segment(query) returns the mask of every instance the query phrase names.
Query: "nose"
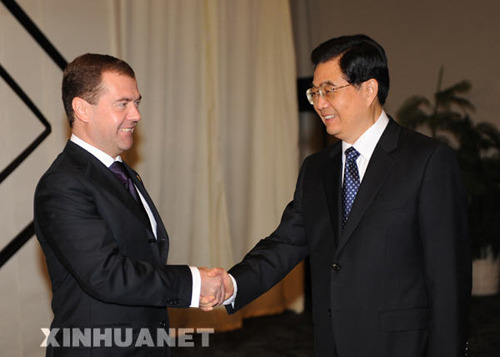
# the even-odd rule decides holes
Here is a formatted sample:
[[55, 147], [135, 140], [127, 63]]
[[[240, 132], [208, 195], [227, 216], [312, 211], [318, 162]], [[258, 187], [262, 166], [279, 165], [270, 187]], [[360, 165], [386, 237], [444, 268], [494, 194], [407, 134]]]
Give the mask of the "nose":
[[136, 104], [132, 105], [130, 110], [128, 114], [128, 118], [129, 120], [140, 121], [142, 117], [141, 116], [138, 105], [134, 105]]
[[315, 106], [316, 110], [320, 110], [328, 107], [330, 104], [327, 100], [322, 97], [324, 96], [319, 95], [315, 104]]

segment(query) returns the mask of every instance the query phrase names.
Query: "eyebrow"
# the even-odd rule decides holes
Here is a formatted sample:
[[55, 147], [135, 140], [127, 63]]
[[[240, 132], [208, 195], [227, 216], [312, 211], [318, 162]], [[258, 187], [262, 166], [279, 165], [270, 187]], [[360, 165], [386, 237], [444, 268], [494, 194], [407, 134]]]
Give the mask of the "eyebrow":
[[116, 100], [114, 101], [116, 102], [120, 102], [124, 101], [128, 102], [137, 101], [141, 101], [142, 99], [142, 94], [138, 99], [134, 99], [129, 97], [123, 97]]
[[326, 81], [325, 81], [321, 83], [320, 84], [318, 87], [314, 86], [314, 84], [315, 83], [311, 82], [311, 86], [314, 88], [318, 88], [325, 84], [331, 85], [335, 87], [336, 86], [332, 81], [328, 80]]

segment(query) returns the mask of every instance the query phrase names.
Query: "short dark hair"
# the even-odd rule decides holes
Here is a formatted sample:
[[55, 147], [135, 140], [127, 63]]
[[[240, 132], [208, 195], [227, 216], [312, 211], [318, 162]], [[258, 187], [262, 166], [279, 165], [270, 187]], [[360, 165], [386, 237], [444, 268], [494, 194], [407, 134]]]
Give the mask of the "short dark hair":
[[132, 68], [124, 61], [109, 55], [87, 53], [76, 58], [72, 62], [68, 64], [63, 73], [62, 90], [62, 98], [65, 111], [71, 128], [73, 126], [74, 118], [74, 112], [72, 106], [72, 102], [75, 97], [79, 97], [92, 104], [96, 105], [102, 92], [101, 81], [103, 72], [114, 72], [125, 75], [135, 79], [135, 74]]
[[384, 50], [381, 45], [366, 35], [362, 34], [343, 36], [331, 39], [321, 44], [312, 51], [311, 58], [315, 68], [318, 64], [330, 61], [338, 57], [340, 68], [345, 77], [348, 82], [354, 85], [358, 85], [372, 78], [377, 80], [379, 87], [377, 96], [380, 104], [384, 104], [388, 95], [390, 83], [386, 55]]

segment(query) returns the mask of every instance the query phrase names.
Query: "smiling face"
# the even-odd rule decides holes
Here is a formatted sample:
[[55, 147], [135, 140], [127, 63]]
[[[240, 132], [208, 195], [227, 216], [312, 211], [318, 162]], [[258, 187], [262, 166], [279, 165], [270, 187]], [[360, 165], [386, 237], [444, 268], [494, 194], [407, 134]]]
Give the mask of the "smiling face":
[[114, 72], [108, 72], [102, 73], [101, 88], [101, 94], [96, 104], [91, 104], [80, 98], [75, 98], [73, 102], [75, 114], [77, 118], [73, 132], [82, 139], [114, 158], [132, 147], [133, 143], [133, 133], [137, 124], [141, 117], [138, 107], [141, 99], [136, 80], [134, 78]]
[[326, 83], [329, 83], [335, 87], [347, 86], [333, 92], [333, 97], [327, 100], [319, 96], [313, 106], [326, 127], [327, 132], [341, 140], [352, 144], [375, 122], [380, 114], [381, 109], [376, 99], [377, 83], [374, 79], [362, 83], [358, 86], [353, 85], [345, 86], [349, 83], [340, 69], [338, 57], [331, 60], [318, 64], [314, 72], [313, 86], [317, 88]]

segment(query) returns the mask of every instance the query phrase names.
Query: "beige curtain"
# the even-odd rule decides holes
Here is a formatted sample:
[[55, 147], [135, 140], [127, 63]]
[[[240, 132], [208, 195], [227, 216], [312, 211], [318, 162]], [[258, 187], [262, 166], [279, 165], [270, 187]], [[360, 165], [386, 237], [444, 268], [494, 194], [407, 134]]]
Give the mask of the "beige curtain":
[[[116, 54], [128, 60], [137, 71], [139, 86], [144, 98], [142, 111], [144, 119], [140, 125], [139, 158], [136, 166], [145, 178], [147, 186], [159, 206], [171, 238], [170, 263], [187, 263], [199, 266], [218, 266], [229, 268], [260, 240], [274, 230], [286, 204], [292, 197], [298, 166], [298, 129], [293, 42], [288, 1], [244, 0], [193, 0], [163, 1], [147, 2], [115, 1], [115, 43], [120, 44]], [[278, 312], [295, 302], [300, 310], [302, 290], [302, 276], [300, 268], [290, 282], [282, 284], [238, 317], [229, 317], [221, 310], [206, 315], [194, 310], [171, 310], [173, 324], [195, 326], [215, 326], [220, 330], [239, 325], [242, 316]]]
[[[143, 120], [140, 124], [134, 149], [126, 157], [142, 175], [152, 197], [159, 209], [171, 238], [170, 263], [187, 263], [192, 265], [231, 267], [259, 240], [274, 230], [286, 204], [292, 197], [298, 166], [297, 142], [298, 130], [293, 43], [288, 0], [179, 0], [109, 1], [21, 0], [17, 1], [68, 61], [85, 52], [108, 53], [122, 57], [130, 63], [136, 71], [140, 90], [144, 98], [141, 108]], [[69, 133], [60, 98], [61, 71], [0, 3], [0, 62], [15, 78], [51, 123], [53, 132], [31, 157], [0, 185], [0, 245], [1, 249], [32, 220], [33, 193], [39, 178], [62, 149]], [[40, 329], [48, 327], [51, 321], [50, 290], [43, 256], [36, 240], [32, 238], [0, 271], [0, 342], [3, 356], [44, 356], [44, 349], [40, 347], [44, 337]], [[173, 326], [215, 327], [218, 331], [239, 326], [244, 316], [282, 311], [286, 306], [301, 309], [302, 273], [300, 268], [287, 281], [237, 315], [230, 317], [221, 309], [209, 314], [190, 309], [171, 311]], [[0, 80], [0, 121], [4, 134], [1, 144], [0, 166], [5, 167], [43, 128], [4, 82]]]
[[138, 151], [141, 156], [135, 165], [145, 178], [148, 188], [160, 209], [171, 238], [171, 263], [188, 263], [199, 266], [229, 265], [233, 263], [227, 209], [227, 200], [222, 172], [220, 131], [221, 119], [217, 43], [217, 24], [210, 21], [216, 8], [210, 8], [200, 1], [152, 1], [147, 3], [131, 1], [118, 3], [120, 16], [116, 33], [122, 36], [115, 41], [122, 44], [118, 55], [128, 60], [136, 70], [140, 89], [143, 95], [143, 121], [140, 125]]

